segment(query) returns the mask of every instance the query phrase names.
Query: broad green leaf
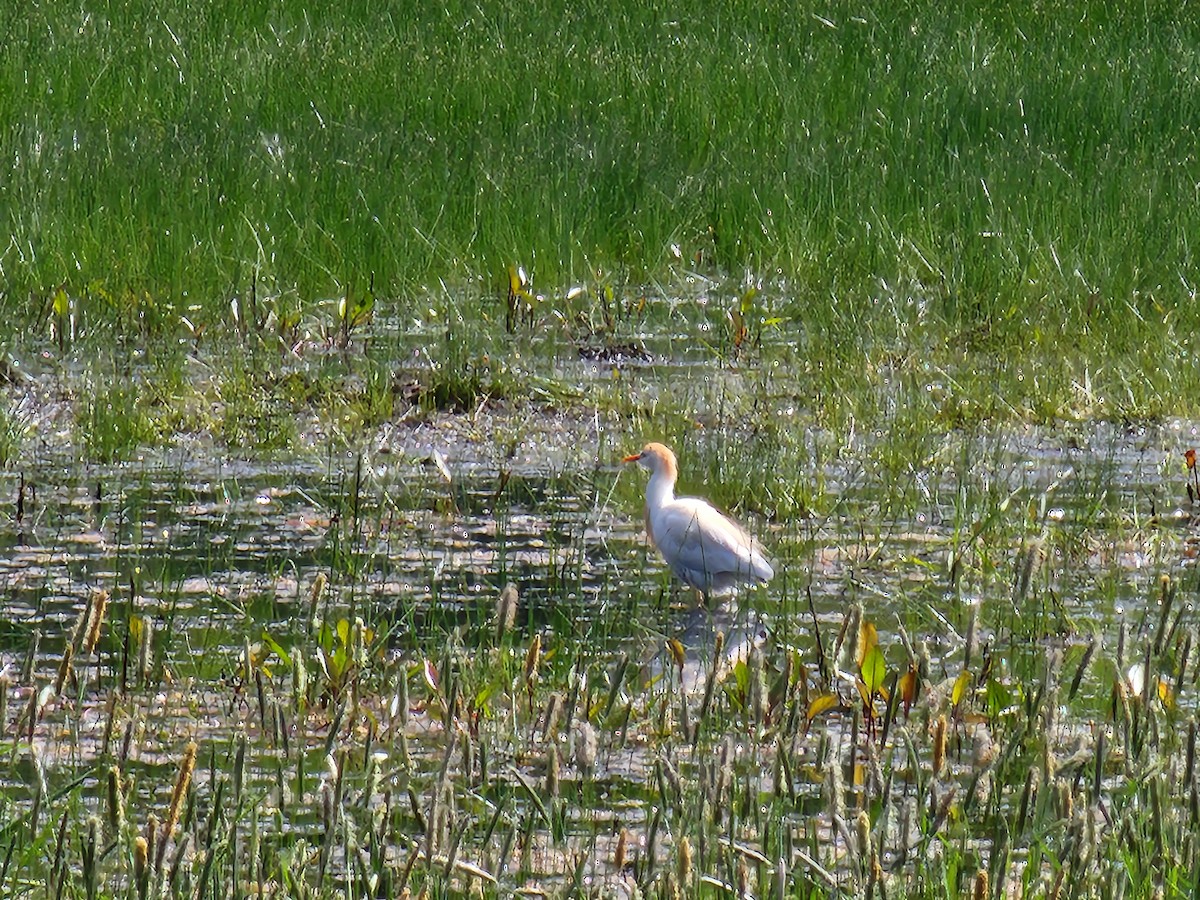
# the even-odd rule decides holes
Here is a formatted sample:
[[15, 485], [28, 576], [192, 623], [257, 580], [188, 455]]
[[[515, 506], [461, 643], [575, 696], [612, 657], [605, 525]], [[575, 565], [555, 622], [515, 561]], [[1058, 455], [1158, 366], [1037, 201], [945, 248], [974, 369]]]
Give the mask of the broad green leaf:
[[871, 695], [881, 694], [886, 674], [886, 662], [883, 653], [878, 646], [874, 646], [867, 654], [860, 669], [863, 682]]
[[262, 640], [281, 661], [286, 666], [290, 666], [290, 658], [288, 653], [265, 631], [262, 634]]

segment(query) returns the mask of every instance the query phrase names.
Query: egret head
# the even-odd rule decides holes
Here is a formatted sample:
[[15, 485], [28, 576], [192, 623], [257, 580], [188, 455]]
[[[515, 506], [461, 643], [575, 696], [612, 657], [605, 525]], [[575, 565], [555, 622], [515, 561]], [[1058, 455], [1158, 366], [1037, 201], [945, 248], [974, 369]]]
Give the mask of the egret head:
[[645, 445], [640, 453], [627, 456], [622, 461], [626, 463], [635, 462], [653, 474], [663, 473], [674, 479], [677, 475], [677, 464], [675, 454], [662, 443], [652, 442]]

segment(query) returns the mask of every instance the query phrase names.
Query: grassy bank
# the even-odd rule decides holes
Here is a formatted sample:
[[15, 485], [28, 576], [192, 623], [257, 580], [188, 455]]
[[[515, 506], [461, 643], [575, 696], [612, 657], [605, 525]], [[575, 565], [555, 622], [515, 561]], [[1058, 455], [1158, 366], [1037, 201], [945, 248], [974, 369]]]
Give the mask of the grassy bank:
[[786, 286], [786, 312], [851, 333], [883, 303], [903, 303], [902, 327], [946, 321], [974, 343], [1018, 345], [1029, 328], [1065, 329], [1075, 340], [1135, 331], [1190, 331], [1196, 274], [1189, 239], [1200, 166], [1195, 155], [1200, 27], [1166, 3], [1099, 9], [1090, 3], [942, 6], [926, 3], [799, 8], [782, 2], [651, 14], [632, 4], [573, 4], [571, 9], [497, 2], [382, 15], [369, 3], [349, 3], [314, 12], [268, 4], [111, 3], [15, 8], [4, 15], [5, 48], [0, 54], [2, 288], [7, 305], [40, 322], [51, 316], [54, 291], [63, 286], [86, 320], [134, 314], [145, 328], [227, 322], [229, 299], [247, 292], [256, 272], [259, 291], [285, 318], [328, 298], [374, 294], [398, 308], [437, 279], [499, 287], [509, 264], [523, 264], [548, 294], [575, 282], [673, 280], [689, 269], [741, 278], [743, 270]]

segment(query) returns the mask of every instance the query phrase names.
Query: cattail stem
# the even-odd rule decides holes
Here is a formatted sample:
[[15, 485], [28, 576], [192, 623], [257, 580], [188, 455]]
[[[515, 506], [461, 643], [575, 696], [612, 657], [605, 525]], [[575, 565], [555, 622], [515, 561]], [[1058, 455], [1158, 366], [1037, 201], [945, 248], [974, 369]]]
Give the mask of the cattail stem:
[[91, 654], [98, 643], [103, 626], [109, 601], [109, 593], [103, 589], [93, 594], [93, 601], [91, 606], [89, 623], [83, 648], [85, 654]]
[[184, 756], [181, 763], [167, 818], [164, 823], [155, 859], [155, 870], [160, 870], [165, 857], [166, 847], [173, 835], [178, 822], [194, 771], [197, 752], [197, 743], [193, 741], [186, 746]]
[[944, 714], [939, 716], [935, 724], [932, 757], [932, 773], [934, 777], [940, 775], [945, 759], [947, 743], [947, 721]]
[[124, 826], [125, 818], [124, 795], [120, 770], [115, 766], [111, 766], [108, 771], [107, 778], [107, 813], [109, 828], [114, 832], [119, 832]]
[[54, 696], [60, 696], [66, 684], [72, 673], [72, 663], [74, 651], [74, 647], [69, 643], [65, 645], [54, 685]]
[[148, 891], [148, 884], [149, 872], [148, 861], [149, 849], [147, 839], [139, 834], [135, 839], [134, 846], [134, 879], [139, 900], [146, 900]]

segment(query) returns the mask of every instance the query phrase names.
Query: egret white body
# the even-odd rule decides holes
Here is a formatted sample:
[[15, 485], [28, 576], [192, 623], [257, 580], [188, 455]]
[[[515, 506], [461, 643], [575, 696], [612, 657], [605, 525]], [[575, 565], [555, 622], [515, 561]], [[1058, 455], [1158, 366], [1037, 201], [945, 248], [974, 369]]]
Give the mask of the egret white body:
[[675, 497], [674, 490], [678, 475], [676, 457], [670, 449], [659, 443], [648, 443], [639, 454], [625, 457], [624, 462], [636, 462], [651, 473], [646, 492], [645, 525], [648, 536], [674, 574], [685, 583], [706, 595], [727, 593], [740, 585], [766, 584], [774, 575], [773, 568], [755, 541], [736, 523], [701, 498]]

